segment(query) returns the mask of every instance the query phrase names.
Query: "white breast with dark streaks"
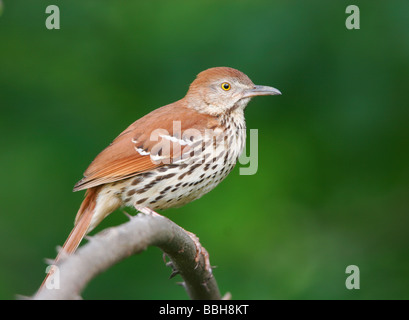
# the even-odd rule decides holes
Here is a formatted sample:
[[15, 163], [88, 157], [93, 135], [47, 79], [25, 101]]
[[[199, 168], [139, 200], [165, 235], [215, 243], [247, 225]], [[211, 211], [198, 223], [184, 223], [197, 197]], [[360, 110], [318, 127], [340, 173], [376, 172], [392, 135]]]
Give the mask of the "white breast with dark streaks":
[[201, 141], [193, 141], [194, 148], [194, 155], [178, 161], [138, 175], [132, 178], [116, 183], [117, 194], [121, 199], [124, 206], [137, 206], [148, 207], [153, 210], [162, 209], [181, 206], [199, 198], [217, 186], [232, 170], [245, 145], [246, 135], [245, 121], [243, 115], [239, 113], [236, 117], [230, 117], [225, 122], [225, 131], [216, 131], [216, 138], [209, 139], [210, 135], [203, 134]]

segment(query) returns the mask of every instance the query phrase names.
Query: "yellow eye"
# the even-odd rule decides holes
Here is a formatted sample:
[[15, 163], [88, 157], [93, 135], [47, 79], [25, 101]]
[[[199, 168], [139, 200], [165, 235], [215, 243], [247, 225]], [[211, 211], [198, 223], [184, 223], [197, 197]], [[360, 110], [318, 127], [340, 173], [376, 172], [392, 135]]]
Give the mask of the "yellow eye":
[[231, 85], [229, 83], [225, 82], [221, 84], [221, 86], [223, 90], [227, 91], [231, 89]]

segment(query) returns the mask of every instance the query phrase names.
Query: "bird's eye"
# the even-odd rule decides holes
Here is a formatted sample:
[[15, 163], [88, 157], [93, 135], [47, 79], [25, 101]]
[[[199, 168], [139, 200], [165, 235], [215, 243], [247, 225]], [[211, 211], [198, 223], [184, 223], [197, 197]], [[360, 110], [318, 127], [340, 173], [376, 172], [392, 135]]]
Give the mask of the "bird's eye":
[[221, 86], [223, 90], [227, 91], [231, 89], [231, 85], [229, 83], [225, 82], [221, 84]]

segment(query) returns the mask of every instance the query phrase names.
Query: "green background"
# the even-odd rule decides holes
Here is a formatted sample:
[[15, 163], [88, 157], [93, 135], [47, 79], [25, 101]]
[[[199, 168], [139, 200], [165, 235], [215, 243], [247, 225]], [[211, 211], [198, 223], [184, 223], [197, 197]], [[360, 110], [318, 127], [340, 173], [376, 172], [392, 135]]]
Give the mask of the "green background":
[[[83, 197], [83, 192], [72, 193], [72, 188], [93, 158], [132, 122], [155, 108], [180, 99], [197, 73], [212, 66], [231, 66], [244, 72], [257, 84], [270, 85], [282, 90], [283, 96], [254, 98], [246, 110], [247, 127], [259, 131], [258, 173], [251, 176], [240, 176], [238, 166], [224, 182], [208, 195], [182, 208], [169, 210], [164, 213], [184, 228], [198, 235], [209, 254], [221, 292], [231, 292], [233, 299], [409, 299], [409, 149], [409, 1], [399, 1], [132, 1], [4, 0], [0, 26], [0, 299], [15, 299], [17, 294], [32, 295], [45, 276], [44, 258], [54, 258], [56, 246], [62, 244], [72, 227], [74, 217]], [[175, 284], [180, 278], [168, 280], [171, 270], [164, 265], [159, 248], [149, 248], [146, 252], [123, 261], [92, 281], [82, 295], [87, 299], [187, 299], [185, 291]], [[47, 30], [45, 8], [51, 4], [59, 5], [61, 15], [61, 30]], [[361, 30], [347, 30], [345, 10], [350, 3], [360, 6]], [[360, 290], [347, 290], [345, 269], [349, 264], [360, 267]], [[98, 230], [125, 222], [126, 218], [120, 211], [105, 219]]]

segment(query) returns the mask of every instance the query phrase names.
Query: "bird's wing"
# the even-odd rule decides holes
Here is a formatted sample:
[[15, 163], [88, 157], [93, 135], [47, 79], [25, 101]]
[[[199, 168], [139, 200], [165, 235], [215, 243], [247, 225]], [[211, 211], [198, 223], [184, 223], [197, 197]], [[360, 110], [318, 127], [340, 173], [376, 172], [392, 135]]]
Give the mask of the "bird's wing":
[[167, 164], [174, 163], [174, 159], [178, 159], [182, 153], [188, 152], [192, 147], [192, 141], [198, 139], [184, 140], [183, 133], [202, 133], [204, 128], [215, 128], [218, 124], [218, 120], [210, 116], [198, 113], [187, 107], [182, 99], [177, 102], [158, 109], [136, 121], [123, 132], [105, 149], [96, 157], [84, 173], [84, 178], [75, 185], [74, 191], [77, 191], [125, 179]]

